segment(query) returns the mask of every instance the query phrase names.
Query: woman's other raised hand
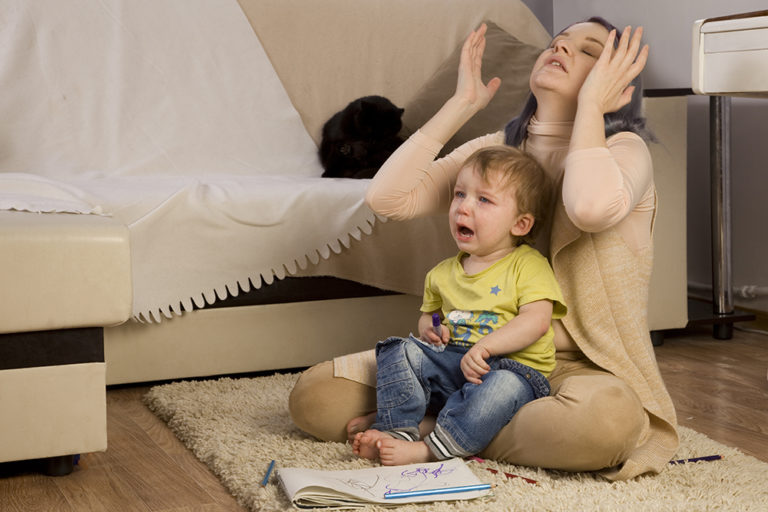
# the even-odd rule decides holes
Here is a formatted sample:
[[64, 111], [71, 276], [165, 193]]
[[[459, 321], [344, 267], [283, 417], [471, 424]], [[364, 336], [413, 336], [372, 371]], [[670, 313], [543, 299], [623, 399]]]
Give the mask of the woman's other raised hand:
[[648, 45], [640, 46], [643, 29], [639, 26], [632, 35], [632, 26], [627, 26], [620, 37], [618, 45], [614, 51], [614, 43], [616, 36], [615, 29], [610, 32], [600, 56], [581, 87], [578, 98], [579, 108], [595, 108], [603, 114], [617, 111], [630, 102], [635, 88], [630, 84], [640, 73], [645, 66], [649, 50]]

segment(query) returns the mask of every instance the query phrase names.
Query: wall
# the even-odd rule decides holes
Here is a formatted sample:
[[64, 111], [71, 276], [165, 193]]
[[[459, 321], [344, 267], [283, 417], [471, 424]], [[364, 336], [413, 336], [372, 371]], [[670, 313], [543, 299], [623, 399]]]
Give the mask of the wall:
[[[733, 98], [731, 108], [731, 153], [732, 281], [735, 288], [751, 285], [768, 287], [768, 192], [768, 170], [765, 163], [768, 159], [768, 127], [765, 122], [768, 117], [768, 100], [758, 99]], [[708, 140], [709, 112], [709, 97], [689, 97], [688, 119], [689, 133], [688, 158], [688, 267], [689, 286], [696, 291], [700, 290], [700, 285], [711, 286], [711, 252], [709, 186], [709, 145]], [[768, 313], [768, 296], [763, 295], [755, 299], [741, 298], [736, 294], [733, 301], [740, 306]], [[693, 138], [689, 135], [693, 129], [697, 132]]]
[[[528, 0], [529, 4], [552, 4], [552, 27], [556, 32], [574, 21], [598, 14], [620, 27], [644, 25], [644, 38], [651, 48], [648, 64], [643, 75], [645, 88], [691, 88], [691, 53], [693, 20], [766, 9], [765, 0], [675, 0], [647, 0], [640, 2], [629, 0]], [[768, 184], [768, 173], [764, 162], [768, 161], [768, 127], [763, 120], [768, 118], [768, 99], [752, 99], [734, 98], [732, 104], [731, 188], [732, 192], [732, 269], [734, 287], [753, 285], [768, 287]], [[690, 96], [688, 100], [688, 225], [688, 281], [693, 287], [712, 286], [711, 267], [709, 185], [709, 101], [707, 97]], [[753, 300], [734, 297], [737, 305], [768, 312], [768, 296]], [[536, 14], [548, 12], [546, 7], [537, 7]]]
[[548, 31], [549, 33], [553, 33], [553, 2], [550, 0], [523, 0], [523, 1]]

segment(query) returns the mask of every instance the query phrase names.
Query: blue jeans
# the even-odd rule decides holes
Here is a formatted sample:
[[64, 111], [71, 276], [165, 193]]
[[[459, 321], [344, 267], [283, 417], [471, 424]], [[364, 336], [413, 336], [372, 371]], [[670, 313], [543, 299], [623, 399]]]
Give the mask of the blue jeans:
[[547, 379], [539, 372], [514, 360], [502, 357], [494, 357], [487, 361], [492, 370], [482, 377], [481, 385], [467, 382], [460, 368], [460, 361], [468, 349], [448, 344], [445, 351], [438, 353], [414, 339], [392, 337], [378, 343], [376, 348], [377, 370], [377, 416], [373, 428], [408, 441], [419, 440], [418, 425], [427, 412], [438, 413], [434, 431], [423, 440], [439, 460], [455, 457], [462, 457], [480, 452], [525, 403], [549, 394], [550, 388]]

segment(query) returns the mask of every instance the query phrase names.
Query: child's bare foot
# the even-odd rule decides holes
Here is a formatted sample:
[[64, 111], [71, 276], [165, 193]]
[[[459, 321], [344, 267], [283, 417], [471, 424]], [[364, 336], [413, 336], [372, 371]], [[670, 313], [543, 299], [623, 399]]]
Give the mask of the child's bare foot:
[[435, 461], [436, 459], [426, 444], [422, 441], [412, 442], [393, 438], [384, 434], [376, 443], [376, 446], [382, 465], [389, 466], [410, 464]]
[[357, 434], [367, 431], [375, 421], [376, 413], [375, 411], [366, 415], [353, 418], [347, 423], [346, 427], [349, 443], [353, 443]]
[[375, 460], [379, 458], [379, 450], [376, 443], [381, 439], [391, 439], [390, 436], [380, 431], [374, 429], [370, 429], [355, 435], [352, 447], [353, 447], [353, 452], [357, 455], [371, 460]]
[[351, 444], [353, 451], [354, 454], [360, 456], [361, 439], [363, 435], [362, 431], [357, 433], [352, 438]]

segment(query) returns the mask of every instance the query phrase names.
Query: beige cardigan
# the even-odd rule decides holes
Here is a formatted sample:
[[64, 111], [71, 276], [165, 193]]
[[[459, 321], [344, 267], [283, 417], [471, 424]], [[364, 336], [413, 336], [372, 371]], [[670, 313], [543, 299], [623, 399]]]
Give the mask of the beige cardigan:
[[[579, 231], [568, 218], [561, 203], [556, 208], [551, 243], [552, 264], [557, 279], [571, 309], [562, 322], [578, 346], [591, 361], [629, 384], [638, 395], [649, 416], [649, 429], [647, 435], [620, 469], [603, 471], [603, 475], [612, 480], [622, 480], [634, 477], [646, 472], [661, 472], [674, 455], [679, 443], [676, 428], [676, 415], [671, 399], [661, 378], [651, 343], [647, 321], [647, 301], [652, 262], [652, 247], [633, 253], [613, 228], [596, 234]], [[579, 319], [590, 318], [588, 327]]]

